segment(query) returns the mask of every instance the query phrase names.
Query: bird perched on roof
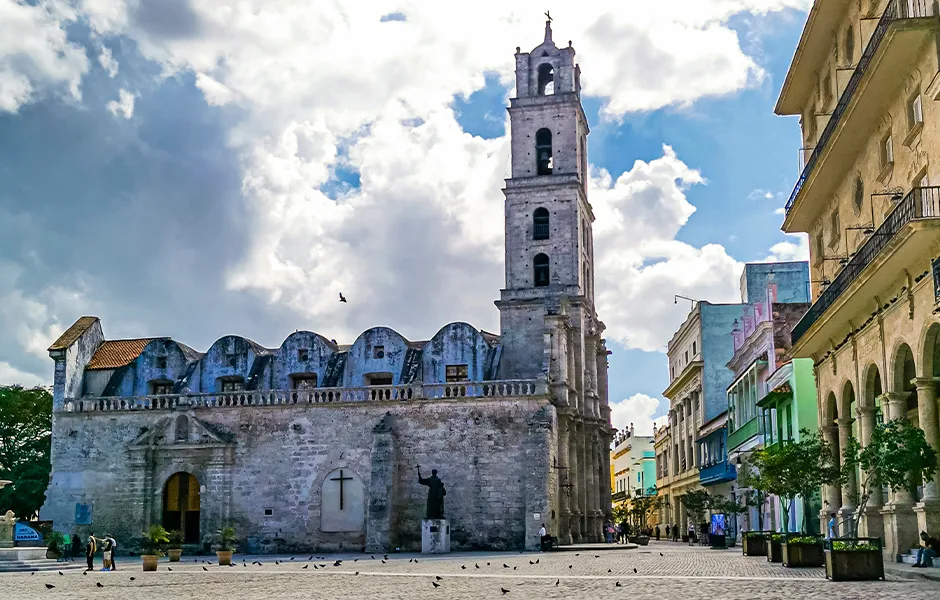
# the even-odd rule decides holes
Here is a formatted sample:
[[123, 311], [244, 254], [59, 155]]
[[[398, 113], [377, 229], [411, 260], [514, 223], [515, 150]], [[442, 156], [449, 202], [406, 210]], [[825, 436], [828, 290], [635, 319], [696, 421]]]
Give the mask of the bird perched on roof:
[[339, 294], [339, 301], [343, 303], [347, 303], [347, 301], [344, 295], [343, 295], [341, 291]]

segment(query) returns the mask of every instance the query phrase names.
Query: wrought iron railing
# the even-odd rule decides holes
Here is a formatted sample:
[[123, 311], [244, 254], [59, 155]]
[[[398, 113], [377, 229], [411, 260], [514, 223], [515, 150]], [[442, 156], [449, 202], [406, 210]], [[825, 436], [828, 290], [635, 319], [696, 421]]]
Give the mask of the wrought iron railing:
[[888, 4], [877, 25], [851, 77], [841, 95], [837, 104], [819, 138], [794, 187], [786, 204], [785, 210], [788, 215], [796, 199], [816, 165], [822, 152], [830, 140], [871, 61], [879, 47], [891, 22], [900, 19], [934, 16], [933, 0], [894, 0]]
[[914, 188], [901, 200], [880, 226], [847, 262], [845, 266], [792, 330], [791, 335], [793, 343], [799, 340], [860, 275], [907, 222], [917, 219], [932, 218], [940, 218], [940, 187], [930, 187]]
[[548, 223], [535, 223], [533, 227], [533, 239], [538, 240], [545, 240], [549, 239], [550, 232]]

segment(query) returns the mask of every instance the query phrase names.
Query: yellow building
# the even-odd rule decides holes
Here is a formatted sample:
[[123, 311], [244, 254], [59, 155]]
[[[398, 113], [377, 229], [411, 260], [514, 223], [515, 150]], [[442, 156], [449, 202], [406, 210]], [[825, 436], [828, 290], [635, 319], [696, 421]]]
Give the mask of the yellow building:
[[[647, 495], [656, 488], [656, 474], [653, 436], [635, 435], [633, 424], [614, 437], [611, 453], [611, 477], [612, 503], [613, 507], [624, 506], [630, 510], [634, 498]], [[659, 521], [659, 514], [652, 514], [646, 523], [633, 523], [643, 526], [655, 526]]]
[[[793, 331], [793, 357], [815, 360], [820, 430], [842, 453], [850, 435], [867, 444], [876, 419], [906, 417], [925, 431], [928, 441], [938, 450], [937, 378], [940, 374], [940, 304], [940, 161], [938, 41], [940, 26], [933, 0], [815, 0], [775, 108], [777, 114], [801, 116], [804, 168], [787, 204], [783, 231], [809, 234], [813, 305]], [[892, 492], [885, 504], [880, 497], [870, 500], [859, 535], [884, 536], [888, 558], [916, 545], [918, 530], [940, 531], [940, 503], [937, 477], [923, 485], [916, 498], [906, 492]], [[839, 512], [843, 521], [857, 510], [857, 482], [853, 479], [841, 487], [824, 490], [821, 520], [826, 521], [828, 512]]]

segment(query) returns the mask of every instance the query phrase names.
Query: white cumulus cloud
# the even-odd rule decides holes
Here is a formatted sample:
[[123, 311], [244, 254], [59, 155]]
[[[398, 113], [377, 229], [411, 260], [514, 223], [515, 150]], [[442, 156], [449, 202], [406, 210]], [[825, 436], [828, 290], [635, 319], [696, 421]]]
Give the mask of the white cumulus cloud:
[[110, 101], [106, 105], [107, 109], [115, 116], [119, 116], [125, 119], [129, 119], [133, 116], [135, 100], [135, 95], [131, 92], [122, 88], [119, 91], [119, 99]]

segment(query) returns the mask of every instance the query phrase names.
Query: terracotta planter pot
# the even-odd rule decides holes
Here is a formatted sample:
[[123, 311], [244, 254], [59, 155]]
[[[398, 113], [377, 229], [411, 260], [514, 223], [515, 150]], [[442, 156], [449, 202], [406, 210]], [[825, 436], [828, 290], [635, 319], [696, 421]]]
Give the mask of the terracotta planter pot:
[[811, 567], [820, 567], [824, 566], [825, 562], [824, 550], [822, 540], [818, 543], [811, 544], [803, 543], [791, 543], [787, 542], [782, 544], [782, 554], [784, 566], [792, 568]]
[[782, 541], [775, 541], [768, 537], [766, 543], [767, 561], [778, 563], [783, 561], [782, 552]]
[[231, 565], [233, 551], [216, 551], [219, 566], [227, 566]]
[[742, 551], [744, 556], [767, 556], [767, 537], [763, 534], [756, 534], [750, 533], [743, 536], [742, 539]]
[[825, 550], [825, 557], [826, 577], [832, 581], [853, 581], [885, 579], [884, 566], [881, 550], [870, 550], [853, 551], [839, 550]]
[[158, 564], [159, 556], [155, 555], [142, 555], [142, 561], [143, 571], [156, 571]]
[[181, 547], [176, 549], [168, 549], [167, 551], [169, 559], [169, 562], [180, 562], [181, 557], [182, 553]]

